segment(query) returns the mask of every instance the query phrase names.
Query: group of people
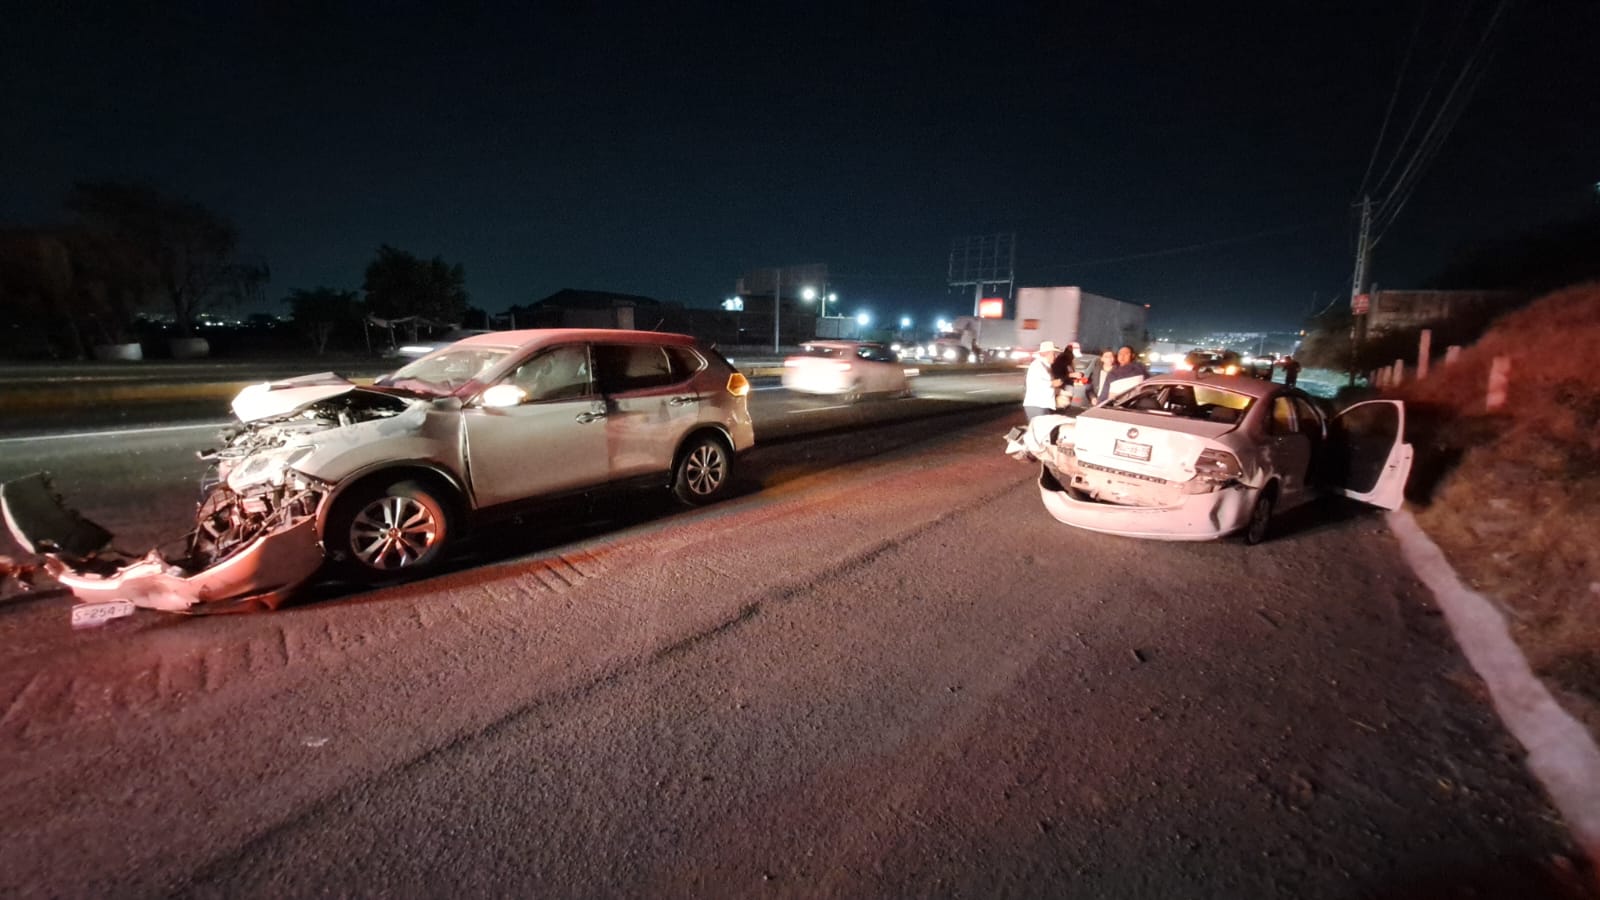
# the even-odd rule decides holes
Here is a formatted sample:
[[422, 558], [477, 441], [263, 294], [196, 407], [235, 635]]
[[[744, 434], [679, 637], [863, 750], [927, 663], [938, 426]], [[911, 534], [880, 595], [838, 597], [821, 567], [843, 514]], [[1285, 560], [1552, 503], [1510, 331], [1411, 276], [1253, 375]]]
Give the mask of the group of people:
[[1027, 418], [1054, 413], [1072, 406], [1083, 407], [1102, 404], [1111, 398], [1113, 385], [1126, 379], [1142, 379], [1149, 376], [1148, 369], [1137, 357], [1133, 348], [1126, 345], [1115, 351], [1107, 349], [1101, 351], [1096, 362], [1085, 372], [1079, 372], [1074, 365], [1079, 350], [1075, 343], [1062, 348], [1048, 340], [1042, 342], [1037, 355], [1026, 372], [1023, 405]]

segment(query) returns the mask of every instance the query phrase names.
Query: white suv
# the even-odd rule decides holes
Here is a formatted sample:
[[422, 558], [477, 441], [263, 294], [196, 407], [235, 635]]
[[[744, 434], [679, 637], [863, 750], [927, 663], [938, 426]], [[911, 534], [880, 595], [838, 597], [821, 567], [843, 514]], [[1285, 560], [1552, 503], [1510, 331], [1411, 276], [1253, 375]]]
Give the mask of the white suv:
[[232, 402], [241, 424], [224, 433], [225, 447], [205, 456], [217, 465], [184, 558], [119, 559], [105, 549], [111, 536], [60, 505], [43, 473], [0, 486], [6, 519], [19, 543], [46, 557], [46, 566], [82, 601], [125, 599], [139, 606], [175, 610], [251, 602], [273, 607], [330, 561], [349, 575], [368, 578], [419, 573], [435, 565], [470, 521], [560, 496], [618, 484], [664, 485], [686, 504], [706, 503], [726, 493], [736, 457], [755, 442], [747, 405], [748, 381], [715, 350], [688, 336], [634, 331], [561, 329], [495, 332], [476, 335], [424, 356], [365, 388], [331, 373], [251, 386]]

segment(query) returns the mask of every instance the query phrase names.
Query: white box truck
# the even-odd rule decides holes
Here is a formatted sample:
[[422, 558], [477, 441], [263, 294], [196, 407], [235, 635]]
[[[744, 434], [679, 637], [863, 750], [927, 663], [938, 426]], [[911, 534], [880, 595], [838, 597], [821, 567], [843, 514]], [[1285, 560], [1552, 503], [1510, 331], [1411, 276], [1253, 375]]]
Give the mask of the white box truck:
[[1085, 354], [1128, 344], [1141, 353], [1146, 342], [1147, 312], [1145, 306], [1089, 293], [1076, 286], [1018, 288], [1015, 302], [1018, 349], [1036, 351], [1041, 341], [1050, 340], [1060, 347], [1076, 342]]

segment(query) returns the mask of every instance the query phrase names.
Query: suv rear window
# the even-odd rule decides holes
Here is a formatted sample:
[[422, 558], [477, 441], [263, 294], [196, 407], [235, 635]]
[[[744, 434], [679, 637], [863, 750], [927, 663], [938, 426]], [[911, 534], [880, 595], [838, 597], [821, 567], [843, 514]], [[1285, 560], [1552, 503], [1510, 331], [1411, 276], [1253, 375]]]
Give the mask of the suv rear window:
[[687, 376], [681, 367], [676, 369], [666, 347], [646, 344], [611, 345], [597, 344], [593, 349], [596, 373], [601, 391], [609, 395], [671, 385], [684, 380]]

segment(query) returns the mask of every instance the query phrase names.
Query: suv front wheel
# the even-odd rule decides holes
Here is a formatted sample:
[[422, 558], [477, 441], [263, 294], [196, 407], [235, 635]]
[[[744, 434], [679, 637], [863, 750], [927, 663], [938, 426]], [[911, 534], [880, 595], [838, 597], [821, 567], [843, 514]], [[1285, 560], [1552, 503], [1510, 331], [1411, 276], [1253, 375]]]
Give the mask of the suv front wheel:
[[451, 505], [431, 486], [408, 477], [359, 487], [342, 498], [329, 519], [324, 544], [337, 563], [350, 575], [367, 579], [420, 574], [436, 566], [452, 536]]
[[725, 493], [732, 474], [733, 458], [727, 446], [719, 437], [701, 433], [691, 438], [682, 449], [674, 469], [672, 487], [674, 495], [684, 504], [695, 505], [710, 503]]

